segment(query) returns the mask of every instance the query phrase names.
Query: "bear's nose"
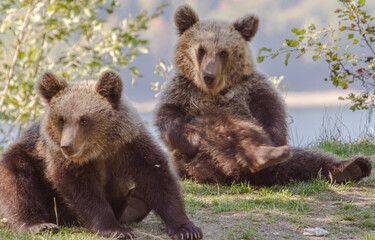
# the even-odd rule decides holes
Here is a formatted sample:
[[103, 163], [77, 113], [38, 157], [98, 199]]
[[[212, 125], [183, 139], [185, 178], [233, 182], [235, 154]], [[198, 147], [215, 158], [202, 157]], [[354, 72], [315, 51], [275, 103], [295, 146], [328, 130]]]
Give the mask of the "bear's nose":
[[72, 155], [73, 151], [73, 144], [71, 143], [62, 143], [60, 147], [63, 152], [67, 155], [70, 156], [68, 155]]
[[211, 88], [213, 85], [215, 79], [215, 75], [208, 73], [203, 73], [203, 78], [207, 87]]

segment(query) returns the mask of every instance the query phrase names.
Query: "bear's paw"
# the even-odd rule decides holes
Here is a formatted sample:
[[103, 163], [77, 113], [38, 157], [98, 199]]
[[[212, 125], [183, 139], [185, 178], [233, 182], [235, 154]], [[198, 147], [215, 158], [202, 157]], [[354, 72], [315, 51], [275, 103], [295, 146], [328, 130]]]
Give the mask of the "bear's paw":
[[203, 234], [200, 228], [191, 223], [187, 224], [185, 224], [182, 226], [178, 228], [174, 229], [169, 229], [168, 232], [172, 239], [177, 240], [190, 240], [201, 239], [203, 238]]
[[334, 180], [338, 183], [347, 182], [345, 181], [354, 180], [359, 180], [370, 175], [371, 174], [372, 166], [371, 162], [369, 157], [361, 156], [357, 156], [337, 163], [336, 169], [334, 169], [332, 176]]

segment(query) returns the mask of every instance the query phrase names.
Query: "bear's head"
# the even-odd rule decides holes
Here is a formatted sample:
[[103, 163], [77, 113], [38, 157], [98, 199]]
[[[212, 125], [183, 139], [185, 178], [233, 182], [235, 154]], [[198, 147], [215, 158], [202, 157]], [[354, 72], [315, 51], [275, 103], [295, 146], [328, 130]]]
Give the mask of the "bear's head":
[[123, 116], [128, 113], [123, 109], [125, 104], [121, 104], [122, 86], [122, 81], [119, 75], [111, 70], [101, 75], [98, 81], [90, 80], [73, 81], [68, 83], [64, 80], [60, 79], [50, 72], [44, 73], [37, 82], [37, 90], [42, 99], [48, 104], [44, 114], [41, 125], [42, 133], [49, 147], [53, 149], [55, 153], [61, 153], [67, 159], [77, 163], [82, 164], [90, 160], [105, 157], [109, 154], [115, 152], [121, 144], [130, 140], [135, 131], [135, 127], [130, 116]]
[[216, 21], [200, 21], [198, 16], [191, 7], [187, 5], [183, 5], [176, 10], [175, 15], [175, 23], [180, 37], [177, 44], [175, 54], [175, 63], [178, 73], [185, 76], [203, 91], [208, 93], [215, 94], [237, 82], [249, 75], [257, 68], [250, 48], [247, 43], [252, 40], [257, 31], [259, 23], [259, 19], [253, 15], [247, 15], [231, 23]]

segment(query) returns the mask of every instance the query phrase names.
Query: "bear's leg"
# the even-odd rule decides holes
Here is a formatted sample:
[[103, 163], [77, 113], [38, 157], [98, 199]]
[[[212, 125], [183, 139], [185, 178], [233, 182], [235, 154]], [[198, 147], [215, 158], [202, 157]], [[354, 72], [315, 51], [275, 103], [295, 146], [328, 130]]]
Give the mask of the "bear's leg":
[[6, 224], [19, 233], [25, 233], [30, 232], [34, 233], [49, 230], [58, 231], [58, 226], [53, 223], [55, 218], [52, 213], [48, 214], [44, 196], [46, 192], [41, 192], [46, 190], [46, 186], [42, 184], [35, 167], [32, 163], [34, 161], [24, 152], [16, 147], [4, 154], [3, 158], [0, 163], [0, 214], [2, 218], [4, 218]]
[[259, 171], [265, 168], [278, 164], [287, 160], [290, 156], [290, 147], [286, 145], [284, 146], [277, 147], [269, 146], [259, 146], [256, 150], [254, 154], [254, 157], [249, 160], [249, 165], [250, 165], [249, 169], [252, 173], [253, 172]]
[[371, 173], [372, 166], [370, 160], [369, 162], [369, 157], [359, 156], [357, 156], [346, 160], [335, 163], [336, 167], [333, 172], [332, 175], [333, 175], [333, 179], [338, 183], [339, 183], [351, 180], [359, 180], [362, 178], [369, 176]]
[[151, 210], [143, 200], [135, 193], [133, 188], [133, 190], [131, 190], [126, 198], [125, 203], [125, 207], [119, 220], [121, 224], [126, 224], [134, 222], [139, 222], [143, 220], [149, 213]]
[[133, 229], [123, 227], [118, 220], [122, 214], [117, 213], [124, 207], [116, 207], [115, 211], [109, 201], [111, 197], [107, 198], [105, 190], [100, 178], [98, 176], [97, 171], [98, 171], [95, 165], [88, 165], [84, 168], [76, 168], [74, 173], [68, 169], [59, 168], [59, 171], [56, 170], [52, 180], [57, 192], [61, 196], [63, 201], [69, 208], [71, 212], [76, 218], [79, 223], [88, 231], [99, 234], [99, 236], [105, 237], [127, 239], [135, 238], [136, 234]]
[[164, 222], [166, 226], [168, 234], [174, 239], [178, 240], [187, 239], [201, 239], [203, 236], [201, 229], [195, 226], [189, 219], [186, 214], [182, 197], [180, 193], [180, 188], [176, 177], [171, 170], [168, 162], [168, 158], [157, 144], [151, 141], [149, 136], [140, 134], [131, 144], [128, 148], [133, 150], [133, 156], [129, 165], [133, 168], [132, 172], [137, 173], [132, 176], [140, 198], [144, 200], [147, 206], [153, 209], [157, 215], [159, 215]]
[[[185, 164], [176, 164], [183, 168], [179, 171], [181, 172], [183, 171], [187, 173], [179, 176], [181, 177], [185, 176], [193, 179], [198, 182], [203, 183], [215, 183], [232, 184], [237, 178], [238, 174], [242, 168], [237, 162], [235, 157], [226, 155], [213, 157], [211, 153], [206, 151], [200, 151], [195, 157], [191, 159]], [[179, 161], [182, 159], [176, 159], [175, 157], [174, 161]]]
[[317, 150], [308, 150], [300, 148], [292, 148], [292, 156], [286, 161], [281, 163], [264, 169], [258, 172], [251, 174], [243, 174], [241, 179], [250, 181], [250, 184], [259, 185], [288, 184], [286, 183], [298, 180], [307, 180], [318, 177], [320, 175], [324, 176], [329, 181], [332, 177], [332, 181], [341, 182], [352, 180], [357, 180], [370, 175], [372, 167], [368, 157], [355, 157], [348, 160], [338, 161], [338, 157], [332, 154]]

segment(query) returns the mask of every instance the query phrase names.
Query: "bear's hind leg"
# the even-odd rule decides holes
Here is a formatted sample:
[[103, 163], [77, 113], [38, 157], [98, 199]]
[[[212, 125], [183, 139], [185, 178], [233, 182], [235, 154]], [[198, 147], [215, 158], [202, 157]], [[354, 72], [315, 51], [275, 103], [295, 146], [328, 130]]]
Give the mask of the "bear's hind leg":
[[137, 196], [136, 195], [132, 189], [126, 198], [125, 203], [125, 207], [120, 217], [119, 222], [122, 224], [126, 224], [136, 222], [136, 223], [141, 221], [148, 215], [151, 210], [141, 198]]
[[27, 157], [27, 155], [21, 151], [13, 151], [5, 154], [4, 157], [0, 163], [0, 215], [4, 220], [5, 224], [9, 226], [12, 229], [20, 233], [26, 233], [30, 232], [34, 233], [42, 231], [50, 230], [57, 231], [59, 227], [53, 223], [54, 217], [48, 214], [46, 209], [45, 200], [43, 197], [44, 193], [40, 192], [45, 190], [45, 186], [42, 185], [35, 168], [31, 164], [31, 159]]
[[372, 167], [369, 157], [357, 156], [347, 160], [339, 161], [337, 156], [333, 154], [318, 150], [314, 150], [298, 148], [292, 148], [291, 151], [292, 155], [288, 160], [281, 163], [261, 170], [252, 174], [242, 176], [243, 181], [244, 180], [250, 181], [250, 184], [259, 185], [287, 184], [287, 183], [298, 180], [303, 181], [322, 176], [329, 181], [332, 180], [335, 182], [339, 183], [351, 180], [357, 180], [370, 175]]

